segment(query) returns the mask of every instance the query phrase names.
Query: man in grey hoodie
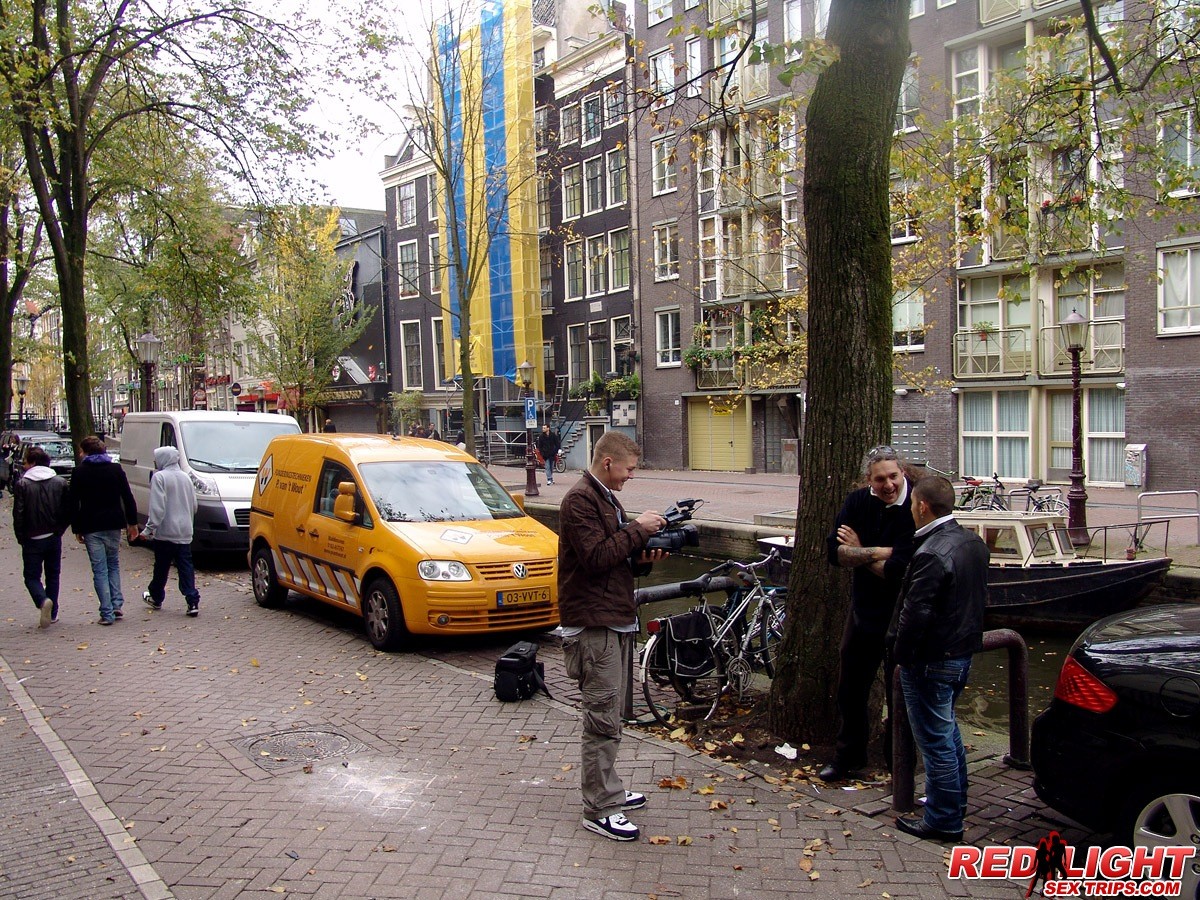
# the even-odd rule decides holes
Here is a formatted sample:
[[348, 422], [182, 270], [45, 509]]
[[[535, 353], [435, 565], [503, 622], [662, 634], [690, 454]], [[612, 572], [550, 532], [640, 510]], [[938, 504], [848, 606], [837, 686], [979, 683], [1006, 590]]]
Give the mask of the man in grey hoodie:
[[68, 484], [51, 469], [49, 455], [42, 447], [31, 446], [25, 454], [23, 475], [13, 486], [13, 529], [22, 551], [24, 581], [33, 601], [40, 611], [39, 627], [45, 628], [57, 619], [61, 563], [61, 537], [69, 523]]
[[148, 519], [141, 533], [142, 538], [150, 541], [154, 556], [153, 576], [148, 589], [143, 594], [143, 600], [153, 609], [161, 609], [165, 596], [166, 585], [172, 563], [176, 566], [179, 588], [187, 603], [187, 616], [198, 616], [200, 596], [195, 584], [195, 575], [191, 549], [194, 516], [197, 509], [195, 490], [190, 478], [179, 466], [180, 453], [175, 447], [165, 446], [154, 450], [155, 472], [151, 478]]

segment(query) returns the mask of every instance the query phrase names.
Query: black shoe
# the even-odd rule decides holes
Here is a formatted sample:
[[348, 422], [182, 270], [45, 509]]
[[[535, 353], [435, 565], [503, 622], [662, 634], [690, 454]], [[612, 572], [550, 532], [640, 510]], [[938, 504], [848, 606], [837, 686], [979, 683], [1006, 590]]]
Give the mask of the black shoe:
[[148, 590], [143, 592], [142, 599], [152, 610], [160, 610], [162, 607], [162, 600], [155, 601]]
[[942, 831], [928, 826], [923, 819], [900, 817], [896, 817], [894, 821], [897, 828], [905, 833], [921, 839], [950, 843], [961, 843], [963, 839], [963, 831], [951, 832]]
[[857, 767], [850, 767], [841, 765], [840, 763], [835, 762], [825, 765], [818, 773], [818, 778], [826, 782], [847, 780], [854, 777]]
[[199, 610], [198, 603], [188, 603], [187, 608], [186, 615], [190, 617], [194, 617], [198, 616]]

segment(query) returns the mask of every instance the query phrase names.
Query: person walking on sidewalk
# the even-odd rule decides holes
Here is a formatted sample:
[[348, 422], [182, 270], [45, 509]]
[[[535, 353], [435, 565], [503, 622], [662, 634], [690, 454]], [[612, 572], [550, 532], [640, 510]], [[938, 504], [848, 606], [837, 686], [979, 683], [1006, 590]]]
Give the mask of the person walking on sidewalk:
[[925, 771], [926, 806], [922, 817], [897, 817], [896, 826], [902, 831], [923, 839], [957, 843], [962, 841], [968, 784], [965, 750], [953, 709], [968, 679], [973, 654], [981, 649], [990, 552], [982, 538], [959, 525], [952, 516], [956, 497], [952, 484], [942, 476], [922, 478], [913, 488], [911, 506], [915, 526], [915, 550], [904, 579], [899, 602], [888, 632], [889, 655], [900, 669], [901, 685], [915, 742], [922, 754]]
[[650, 537], [662, 528], [666, 520], [656, 512], [647, 511], [630, 521], [615, 495], [632, 476], [642, 454], [637, 443], [621, 433], [608, 431], [597, 441], [589, 468], [564, 497], [561, 504], [558, 590], [566, 672], [580, 685], [582, 700], [581, 774], [584, 828], [617, 841], [637, 840], [640, 831], [623, 813], [646, 805], [645, 795], [627, 790], [614, 769], [622, 735], [622, 713], [632, 667], [634, 641], [638, 631], [632, 562], [635, 555], [645, 562], [663, 558], [663, 551], [643, 552]]
[[124, 471], [107, 453], [104, 443], [98, 436], [92, 435], [81, 440], [80, 463], [74, 470], [69, 491], [72, 529], [78, 541], [86, 547], [92, 570], [94, 586], [99, 603], [99, 624], [106, 626], [123, 617], [123, 595], [120, 572], [120, 546], [123, 531], [131, 541], [138, 535], [136, 505]]
[[26, 451], [23, 476], [11, 486], [14, 500], [13, 511], [13, 532], [22, 549], [23, 577], [31, 598], [40, 611], [39, 627], [44, 628], [58, 620], [61, 565], [61, 538], [69, 523], [68, 484], [51, 469], [49, 455], [42, 447], [32, 446]]
[[[840, 647], [840, 666], [836, 700], [841, 719], [834, 760], [819, 771], [819, 777], [826, 781], [843, 780], [867, 764], [867, 751], [871, 735], [868, 708], [871, 688], [884, 658], [886, 634], [912, 549], [914, 526], [910, 510], [910, 486], [896, 451], [887, 445], [871, 448], [864, 457], [862, 472], [868, 484], [849, 493], [827, 540], [828, 562], [833, 565], [852, 569], [852, 600]], [[885, 697], [890, 712], [891, 705], [890, 671], [885, 666]], [[889, 731], [885, 729], [885, 756], [890, 746]]]
[[553, 432], [548, 424], [543, 424], [541, 434], [537, 437], [536, 446], [544, 461], [547, 484], [553, 485], [554, 465], [561, 448], [561, 443], [557, 434]]
[[197, 501], [191, 478], [179, 467], [180, 453], [175, 447], [165, 446], [154, 450], [155, 472], [151, 480], [148, 518], [140, 536], [150, 541], [154, 555], [153, 575], [148, 589], [143, 594], [143, 599], [153, 610], [161, 609], [171, 565], [176, 566], [179, 589], [186, 602], [188, 616], [198, 616], [200, 596], [195, 584], [195, 575], [191, 547]]

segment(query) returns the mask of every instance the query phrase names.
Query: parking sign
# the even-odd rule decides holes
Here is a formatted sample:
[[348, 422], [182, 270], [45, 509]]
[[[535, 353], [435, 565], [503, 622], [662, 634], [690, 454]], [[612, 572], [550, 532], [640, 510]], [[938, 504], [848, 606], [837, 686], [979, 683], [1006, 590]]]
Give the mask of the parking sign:
[[536, 398], [530, 397], [525, 398], [525, 429], [533, 429], [538, 427], [536, 402]]

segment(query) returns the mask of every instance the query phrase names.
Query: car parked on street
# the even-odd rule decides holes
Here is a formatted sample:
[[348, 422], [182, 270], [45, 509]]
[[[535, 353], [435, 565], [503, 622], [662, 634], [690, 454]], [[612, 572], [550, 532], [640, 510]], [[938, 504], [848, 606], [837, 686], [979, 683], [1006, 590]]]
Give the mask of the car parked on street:
[[18, 470], [22, 469], [20, 462], [20, 457], [16, 455], [21, 444], [28, 440], [59, 440], [59, 435], [49, 431], [26, 429], [11, 429], [0, 432], [0, 487], [9, 488], [13, 481], [12, 475], [14, 467]]
[[[1090, 626], [1074, 643], [1059, 675], [1050, 707], [1033, 722], [1031, 751], [1035, 791], [1045, 803], [1098, 832], [1113, 832], [1122, 844], [1200, 847], [1200, 605], [1170, 605], [1141, 608], [1109, 617]], [[1187, 865], [1182, 896], [1194, 900], [1200, 880], [1200, 860], [1194, 859]]]
[[74, 448], [71, 440], [52, 433], [28, 436], [19, 443], [7, 460], [9, 484], [15, 484], [24, 474], [24, 461], [27, 451], [34, 446], [40, 447], [46, 451], [50, 458], [50, 466], [56, 473], [69, 481], [73, 474], [76, 463]]

